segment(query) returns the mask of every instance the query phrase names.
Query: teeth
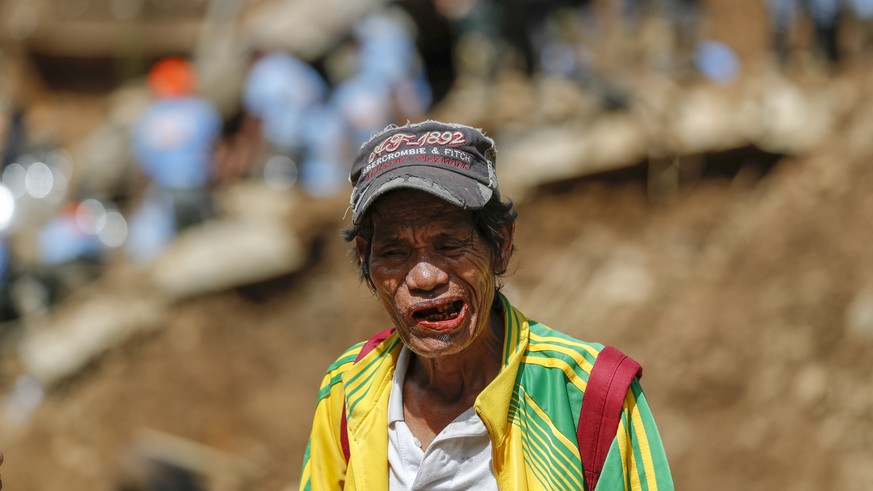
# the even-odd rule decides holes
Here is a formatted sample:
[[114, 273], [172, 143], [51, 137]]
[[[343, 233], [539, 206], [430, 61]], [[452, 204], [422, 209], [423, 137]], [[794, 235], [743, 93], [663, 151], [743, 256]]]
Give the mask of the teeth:
[[448, 320], [457, 316], [458, 314], [455, 309], [455, 302], [451, 302], [438, 305], [434, 307], [430, 314], [425, 317], [431, 321], [441, 321]]

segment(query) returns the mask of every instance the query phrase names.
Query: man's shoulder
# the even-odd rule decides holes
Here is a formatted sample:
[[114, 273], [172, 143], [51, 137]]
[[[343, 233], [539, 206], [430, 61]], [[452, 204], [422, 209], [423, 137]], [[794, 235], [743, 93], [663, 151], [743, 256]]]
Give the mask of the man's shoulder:
[[354, 363], [360, 351], [364, 344], [364, 342], [359, 342], [344, 350], [329, 366], [325, 372], [329, 375], [337, 375], [349, 369]]
[[331, 365], [328, 371], [345, 371], [355, 364], [360, 358], [372, 351], [379, 351], [378, 359], [384, 358], [382, 355], [392, 350], [399, 341], [396, 336], [392, 336], [393, 331], [383, 331], [366, 340], [359, 342], [345, 349], [335, 361]]
[[330, 365], [325, 372], [321, 385], [320, 394], [320, 398], [326, 396], [329, 391], [336, 385], [341, 384], [344, 376], [355, 364], [360, 353], [366, 342], [362, 341], [353, 345], [342, 352]]
[[591, 364], [605, 345], [600, 343], [581, 340], [561, 330], [555, 329], [536, 321], [529, 319], [530, 337], [530, 342], [529, 351], [541, 351], [574, 352], [585, 357]]
[[551, 328], [535, 321], [529, 320], [529, 342], [521, 361], [525, 369], [524, 384], [536, 386], [546, 384], [545, 380], [567, 380], [583, 391], [596, 359], [605, 345], [599, 343], [584, 341], [562, 331]]
[[511, 331], [515, 325], [521, 331], [527, 331], [530, 345], [537, 345], [553, 343], [564, 345], [570, 349], [582, 350], [595, 356], [605, 346], [599, 343], [584, 341], [573, 336], [566, 331], [553, 328], [529, 316], [511, 302], [502, 292], [499, 296], [508, 317], [507, 325]]

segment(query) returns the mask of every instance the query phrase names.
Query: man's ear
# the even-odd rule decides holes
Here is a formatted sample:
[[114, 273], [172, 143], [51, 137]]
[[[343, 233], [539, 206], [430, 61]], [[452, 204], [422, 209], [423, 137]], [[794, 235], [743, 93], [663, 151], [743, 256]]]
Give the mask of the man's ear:
[[495, 259], [494, 269], [499, 274], [504, 273], [508, 268], [514, 249], [514, 242], [515, 222], [504, 226], [501, 231], [501, 234], [503, 238], [500, 248], [501, 256]]

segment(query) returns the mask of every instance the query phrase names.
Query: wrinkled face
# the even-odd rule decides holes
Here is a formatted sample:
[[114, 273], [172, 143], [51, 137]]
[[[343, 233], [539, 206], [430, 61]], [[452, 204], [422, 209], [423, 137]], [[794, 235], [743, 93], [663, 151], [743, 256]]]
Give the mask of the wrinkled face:
[[[372, 211], [373, 233], [369, 263], [370, 274], [376, 293], [405, 343], [414, 353], [426, 357], [434, 357], [458, 353], [468, 347], [489, 329], [489, 315], [495, 292], [495, 270], [503, 266], [494, 264], [491, 251], [475, 229], [471, 213], [424, 192], [404, 190], [388, 194], [377, 201]], [[366, 248], [366, 241], [358, 237], [357, 248], [361, 258]]]

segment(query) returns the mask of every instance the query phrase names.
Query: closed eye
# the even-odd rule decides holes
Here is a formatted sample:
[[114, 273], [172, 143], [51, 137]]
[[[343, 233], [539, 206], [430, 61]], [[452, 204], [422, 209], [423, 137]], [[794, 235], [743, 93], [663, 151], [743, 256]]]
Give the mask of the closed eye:
[[467, 250], [468, 248], [472, 247], [473, 241], [471, 240], [448, 239], [440, 242], [438, 246], [438, 250], [449, 253]]
[[377, 256], [386, 257], [390, 257], [399, 256], [403, 254], [403, 252], [399, 250], [383, 250], [376, 253]]
[[376, 249], [373, 253], [375, 257], [390, 258], [394, 258], [401, 257], [405, 256], [406, 252], [403, 248], [393, 247], [385, 247]]
[[456, 250], [464, 248], [466, 244], [458, 242], [454, 243], [450, 243], [442, 244], [439, 247], [440, 250], [449, 251]]

